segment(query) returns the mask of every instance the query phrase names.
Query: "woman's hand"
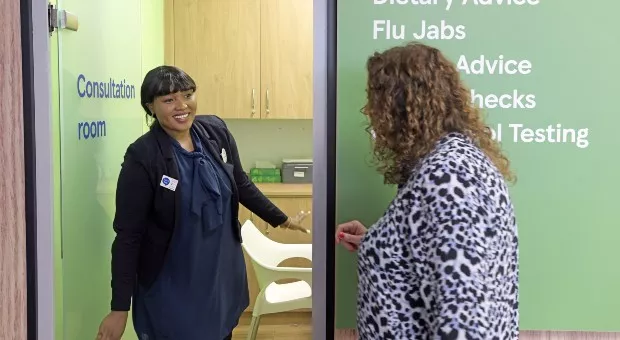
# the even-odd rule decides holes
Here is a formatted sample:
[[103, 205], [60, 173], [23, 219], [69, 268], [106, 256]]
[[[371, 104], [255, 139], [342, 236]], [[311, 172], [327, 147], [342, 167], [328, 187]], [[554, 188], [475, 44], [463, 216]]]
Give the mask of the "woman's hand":
[[285, 223], [280, 226], [281, 227], [287, 229], [301, 232], [310, 234], [309, 233], [311, 232], [309, 230], [301, 226], [299, 222], [295, 221], [294, 221], [289, 217]]
[[125, 330], [128, 317], [128, 312], [122, 311], [112, 311], [104, 318], [99, 328], [96, 340], [120, 340]]
[[358, 250], [360, 244], [363, 237], [366, 233], [368, 229], [360, 222], [355, 220], [338, 225], [336, 232], [336, 244], [342, 244], [348, 251], [354, 251]]

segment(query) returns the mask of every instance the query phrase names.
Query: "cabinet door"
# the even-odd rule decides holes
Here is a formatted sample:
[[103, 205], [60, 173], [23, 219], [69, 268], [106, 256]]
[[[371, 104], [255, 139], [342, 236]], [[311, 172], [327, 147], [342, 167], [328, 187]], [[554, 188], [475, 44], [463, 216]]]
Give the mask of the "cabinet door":
[[261, 89], [262, 101], [261, 118], [266, 119], [312, 119], [313, 81], [313, 0], [261, 0]]
[[260, 118], [260, 0], [174, 0], [174, 57], [175, 65], [185, 70], [197, 83], [198, 114], [215, 114], [223, 118]]

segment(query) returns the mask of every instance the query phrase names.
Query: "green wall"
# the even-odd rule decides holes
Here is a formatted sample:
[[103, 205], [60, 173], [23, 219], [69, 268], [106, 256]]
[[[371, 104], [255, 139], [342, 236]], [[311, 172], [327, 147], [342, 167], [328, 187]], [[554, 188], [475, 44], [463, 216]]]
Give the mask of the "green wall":
[[[77, 340], [95, 338], [100, 320], [109, 312], [110, 288], [110, 246], [114, 235], [111, 224], [114, 212], [114, 194], [116, 179], [126, 147], [145, 130], [144, 115], [139, 103], [139, 87], [146, 71], [163, 63], [163, 0], [99, 1], [60, 0], [59, 7], [79, 15], [80, 27], [78, 32], [62, 31], [51, 37], [52, 91], [54, 123], [55, 231], [56, 339]], [[117, 83], [122, 81], [134, 86], [132, 98], [96, 98], [80, 97], [78, 92], [86, 89], [83, 81], [80, 91], [76, 86], [81, 74], [88, 80], [107, 83], [111, 77]], [[86, 122], [105, 122], [105, 128], [96, 129], [100, 134], [96, 139], [78, 128]], [[130, 322], [124, 339], [136, 339]]]
[[[437, 5], [374, 5], [372, 1], [340, 0], [338, 4], [338, 182], [337, 213], [338, 222], [356, 218], [370, 225], [381, 215], [395, 189], [383, 187], [381, 177], [368, 166], [370, 140], [363, 128], [364, 118], [359, 112], [365, 100], [365, 62], [370, 53], [412, 40], [424, 19], [430, 24], [464, 25], [465, 39], [425, 39], [421, 41], [438, 47], [455, 62], [463, 55], [470, 60], [484, 54], [487, 58], [528, 59], [533, 70], [527, 75], [486, 74], [482, 75], [463, 74], [463, 79], [479, 94], [534, 94], [536, 105], [532, 108], [485, 107], [491, 127], [502, 125], [502, 143], [518, 176], [518, 182], [511, 190], [517, 214], [520, 236], [520, 308], [522, 329], [619, 331], [620, 267], [616, 264], [620, 256], [620, 226], [615, 209], [619, 185], [616, 177], [620, 170], [620, 162], [616, 156], [619, 145], [616, 129], [620, 122], [615, 98], [620, 91], [620, 85], [614, 77], [620, 48], [616, 18], [620, 3], [610, 0], [591, 2], [542, 1], [537, 5], [478, 5], [474, 3], [491, 1], [453, 1], [450, 9], [446, 10], [447, 1], [439, 1]], [[339, 249], [337, 255], [337, 328], [355, 327], [356, 257]], [[515, 142], [509, 124], [521, 124], [534, 129], [560, 124], [565, 128], [588, 129], [587, 148], [568, 142]], [[390, 20], [393, 25], [405, 25], [406, 40], [373, 38], [373, 20]]]

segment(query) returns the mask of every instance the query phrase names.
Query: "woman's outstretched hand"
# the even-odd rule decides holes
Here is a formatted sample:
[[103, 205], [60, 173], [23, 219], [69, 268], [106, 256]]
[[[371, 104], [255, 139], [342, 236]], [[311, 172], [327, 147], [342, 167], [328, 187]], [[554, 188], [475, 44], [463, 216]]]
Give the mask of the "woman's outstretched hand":
[[367, 229], [361, 222], [354, 220], [338, 225], [336, 231], [336, 244], [342, 244], [348, 251], [354, 251], [358, 250], [360, 244], [363, 237], [366, 233]]
[[306, 212], [302, 211], [294, 218], [293, 219], [289, 217], [285, 223], [280, 226], [283, 227], [283, 228], [310, 234], [310, 230], [307, 229], [302, 226], [301, 223], [305, 218], [311, 214], [311, 212], [310, 211]]

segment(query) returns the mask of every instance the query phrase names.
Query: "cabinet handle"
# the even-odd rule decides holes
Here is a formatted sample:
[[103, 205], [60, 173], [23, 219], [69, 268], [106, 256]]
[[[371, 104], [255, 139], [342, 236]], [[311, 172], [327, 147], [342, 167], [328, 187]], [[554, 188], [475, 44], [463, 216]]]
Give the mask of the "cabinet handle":
[[251, 113], [252, 117], [254, 115], [256, 111], [255, 102], [255, 89], [252, 89], [251, 106]]
[[269, 90], [267, 87], [266, 94], [266, 114], [268, 115], [270, 112], [270, 105], [269, 94]]

